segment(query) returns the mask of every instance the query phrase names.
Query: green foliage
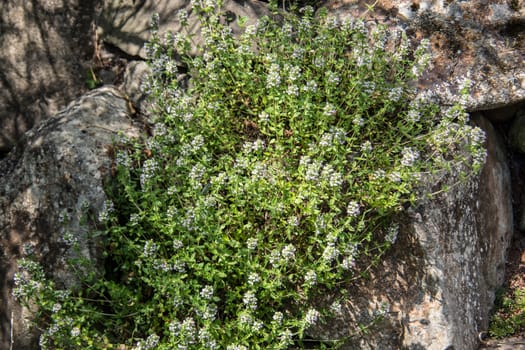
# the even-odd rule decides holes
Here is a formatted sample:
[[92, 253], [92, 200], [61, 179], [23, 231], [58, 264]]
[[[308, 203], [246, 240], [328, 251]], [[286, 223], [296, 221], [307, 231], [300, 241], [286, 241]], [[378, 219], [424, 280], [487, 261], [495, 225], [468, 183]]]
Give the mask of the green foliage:
[[86, 73], [86, 84], [87, 88], [91, 90], [96, 88], [102, 85], [103, 84], [101, 80], [97, 77], [92, 67], [90, 67], [88, 71]]
[[489, 331], [489, 336], [497, 338], [502, 338], [515, 335], [525, 328], [525, 289], [516, 289], [512, 295], [508, 295], [502, 294], [497, 298], [496, 303], [498, 309], [491, 320]]
[[[348, 299], [335, 300], [330, 306], [315, 308], [320, 296], [364, 275], [396, 241], [400, 226], [393, 220], [420, 195], [417, 189], [423, 175], [443, 171], [450, 172], [468, 161], [477, 169], [483, 161], [482, 131], [467, 126], [468, 115], [457, 105], [441, 117], [431, 101], [413, 98], [412, 84], [429, 60], [427, 43], [411, 52], [405, 34], [380, 27], [369, 31], [361, 21], [339, 23], [323, 14], [315, 18], [311, 8], [304, 9], [299, 17], [285, 14], [281, 23], [263, 17], [256, 26], [246, 26], [244, 34], [236, 39], [228, 28], [220, 25], [216, 8], [195, 6], [202, 19], [204, 43], [200, 57], [188, 56], [189, 38], [184, 32], [161, 37], [153, 27], [153, 38], [147, 47], [153, 74], [145, 89], [152, 97], [154, 135], [144, 143], [127, 139], [116, 150], [116, 175], [108, 190], [109, 201], [99, 219], [106, 225], [106, 270], [103, 276], [93, 274], [82, 279], [85, 288], [65, 293], [46, 280], [40, 270], [35, 274], [26, 269], [18, 277], [37, 276], [40, 282], [32, 289], [24, 289], [27, 283], [18, 283], [18, 297], [38, 304], [43, 347], [62, 349], [98, 349], [125, 346], [141, 349], [284, 349], [300, 347], [309, 328], [338, 313]], [[186, 90], [181, 85], [180, 62], [174, 61], [175, 51], [192, 77]], [[325, 347], [335, 347], [345, 339], [322, 340]], [[180, 12], [180, 21], [187, 24], [186, 13]]]

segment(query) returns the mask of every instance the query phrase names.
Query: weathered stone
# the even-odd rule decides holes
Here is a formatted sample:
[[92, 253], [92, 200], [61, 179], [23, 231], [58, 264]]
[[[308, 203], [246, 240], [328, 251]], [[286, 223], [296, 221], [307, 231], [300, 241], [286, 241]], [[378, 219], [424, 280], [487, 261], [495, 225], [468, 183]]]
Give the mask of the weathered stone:
[[340, 19], [349, 18], [363, 18], [370, 26], [378, 22], [393, 27], [404, 28], [412, 42], [417, 45], [424, 37], [431, 41], [432, 67], [418, 82], [421, 93], [433, 93], [439, 100], [442, 105], [453, 105], [460, 97], [458, 92], [468, 78], [472, 83], [470, 97], [466, 102], [467, 108], [471, 111], [496, 108], [525, 100], [525, 67], [524, 62], [525, 42], [525, 7], [521, 1], [481, 0], [467, 1], [423, 0], [419, 1], [405, 0], [381, 0], [374, 2], [374, 11], [370, 11], [367, 0], [329, 0], [326, 5], [330, 15]]
[[[429, 189], [437, 183], [451, 186], [448, 192], [438, 194], [432, 199], [423, 199], [401, 219], [401, 231], [397, 242], [379, 267], [372, 269], [370, 279], [351, 283], [343, 288], [350, 296], [341, 316], [310, 332], [313, 338], [331, 339], [351, 336], [342, 349], [424, 349], [435, 350], [452, 349], [475, 350], [479, 342], [479, 333], [487, 330], [496, 289], [503, 283], [505, 261], [513, 230], [513, 224], [510, 179], [503, 143], [489, 122], [478, 116], [475, 121], [486, 131], [488, 155], [486, 164], [480, 176], [470, 178], [465, 182], [458, 182], [457, 176], [446, 176], [441, 179], [432, 178], [428, 183]], [[361, 333], [358, 324], [367, 325], [380, 310], [383, 303], [389, 306], [382, 321], [370, 328], [368, 333]]]
[[502, 340], [492, 339], [488, 341], [481, 346], [479, 350], [525, 350], [525, 338], [521, 337], [514, 337]]
[[94, 13], [94, 7], [98, 0], [38, 0], [32, 1], [22, 0], [0, 1], [0, 60], [2, 68], [0, 75], [0, 153], [5, 153], [22, 138], [23, 133], [48, 115], [52, 115], [82, 93], [82, 89], [85, 84], [85, 73], [93, 51], [90, 32]]
[[[150, 24], [153, 14], [159, 14], [159, 33], [166, 33], [166, 31], [187, 33], [191, 37], [192, 45], [191, 54], [197, 54], [197, 47], [203, 43], [200, 32], [201, 26], [197, 15], [191, 9], [190, 0], [163, 0], [159, 1], [147, 0], [143, 1], [125, 0], [104, 0], [103, 8], [98, 18], [99, 34], [103, 40], [117, 47], [129, 55], [146, 58], [144, 44], [150, 39]], [[224, 0], [221, 9], [224, 13], [223, 20], [230, 25], [234, 33], [240, 33], [241, 29], [238, 24], [238, 20], [242, 17], [247, 18], [246, 25], [254, 24], [259, 17], [269, 14], [266, 4], [258, 0], [246, 1]], [[183, 30], [177, 15], [182, 8], [188, 11], [188, 28]]]
[[120, 130], [129, 136], [138, 136], [139, 130], [132, 122], [127, 102], [117, 90], [111, 87], [103, 87], [81, 97], [55, 116], [46, 120], [26, 135], [24, 140], [4, 159], [0, 161], [0, 250], [0, 301], [0, 349], [10, 349], [11, 331], [13, 335], [13, 349], [37, 349], [38, 338], [29, 323], [31, 317], [12, 297], [12, 277], [17, 268], [17, 259], [29, 255], [41, 261], [47, 272], [60, 285], [70, 286], [75, 284], [74, 274], [68, 272], [66, 261], [71, 254], [64, 236], [68, 232], [79, 244], [81, 254], [96, 264], [102, 253], [94, 240], [88, 239], [87, 232], [96, 227], [96, 222], [88, 218], [97, 217], [105, 199], [103, 185], [104, 179], [111, 171], [112, 161], [110, 154], [112, 145]]
[[147, 114], [146, 108], [147, 104], [146, 104], [148, 96], [140, 86], [148, 79], [148, 75], [151, 74], [151, 70], [145, 61], [131, 61], [126, 67], [124, 74], [122, 87], [121, 88], [126, 94], [135, 107]]
[[512, 123], [509, 132], [509, 138], [511, 146], [515, 151], [525, 154], [525, 109], [519, 112]]

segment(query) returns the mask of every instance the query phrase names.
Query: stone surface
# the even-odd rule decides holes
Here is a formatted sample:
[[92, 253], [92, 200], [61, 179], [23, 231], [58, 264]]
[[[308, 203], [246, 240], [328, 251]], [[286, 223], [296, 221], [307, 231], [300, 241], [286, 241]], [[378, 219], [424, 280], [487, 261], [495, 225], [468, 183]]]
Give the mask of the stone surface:
[[485, 343], [480, 346], [479, 350], [525, 350], [525, 338], [519, 337], [514, 337], [509, 339], [501, 340], [492, 340]]
[[112, 160], [109, 153], [119, 130], [130, 136], [138, 136], [139, 130], [132, 122], [127, 100], [113, 87], [103, 87], [86, 94], [53, 117], [48, 119], [27, 134], [24, 140], [7, 157], [0, 161], [0, 250], [0, 349], [10, 349], [11, 331], [13, 335], [13, 349], [37, 349], [35, 334], [29, 326], [30, 316], [11, 297], [13, 275], [17, 268], [17, 260], [29, 254], [41, 261], [47, 272], [60, 284], [68, 286], [75, 282], [66, 267], [66, 259], [70, 253], [64, 238], [66, 232], [73, 235], [80, 245], [82, 255], [95, 262], [100, 258], [102, 253], [97, 247], [97, 243], [87, 238], [87, 233], [96, 223], [89, 219], [86, 224], [80, 224], [83, 220], [97, 216], [105, 199], [103, 180], [111, 172]]
[[98, 0], [13, 0], [0, 2], [0, 63], [2, 68], [0, 72], [0, 154], [5, 153], [22, 137], [23, 133], [48, 115], [52, 115], [82, 93], [88, 64], [92, 54], [91, 36], [90, 32], [94, 14], [94, 8]]
[[409, 38], [416, 44], [426, 37], [430, 40], [433, 57], [432, 68], [419, 80], [419, 87], [423, 93], [434, 92], [442, 105], [449, 105], [458, 100], [458, 91], [466, 78], [472, 82], [471, 96], [466, 102], [468, 109], [473, 111], [500, 107], [525, 100], [525, 7], [522, 0], [511, 1], [497, 0], [448, 1], [444, 0], [383, 0], [375, 1], [374, 11], [370, 11], [366, 0], [329, 0], [326, 4], [330, 14], [340, 19], [352, 17], [365, 19], [371, 26], [378, 22], [393, 27], [404, 28]]
[[[159, 23], [159, 34], [168, 32], [177, 33], [181, 31], [181, 26], [177, 13], [182, 9], [186, 9], [188, 13], [188, 33], [192, 38], [192, 48], [191, 53], [196, 54], [198, 45], [203, 43], [200, 34], [200, 25], [197, 15], [191, 11], [190, 0], [147, 0], [143, 1], [127, 0], [103, 0], [103, 8], [98, 17], [99, 34], [104, 41], [117, 47], [128, 55], [146, 58], [146, 53], [144, 49], [144, 44], [150, 37], [150, 24], [153, 13], [158, 13], [160, 18]], [[265, 2], [254, 0], [250, 1], [244, 0], [224, 0], [221, 10], [225, 13], [223, 20], [229, 23], [235, 33], [240, 33], [241, 29], [237, 22], [240, 17], [248, 18], [246, 25], [254, 24], [257, 19], [264, 15], [269, 14]]]
[[[351, 336], [342, 349], [421, 349], [436, 350], [451, 349], [474, 350], [479, 346], [479, 333], [487, 330], [496, 290], [503, 283], [506, 254], [513, 230], [510, 174], [502, 141], [489, 122], [479, 115], [474, 119], [486, 131], [488, 155], [486, 164], [480, 176], [471, 178], [464, 183], [457, 183], [458, 177], [447, 175], [441, 179], [432, 178], [428, 183], [430, 187], [438, 183], [450, 185], [450, 191], [436, 195], [432, 200], [421, 199], [416, 207], [410, 210], [401, 219], [401, 230], [397, 242], [379, 267], [372, 269], [370, 279], [344, 286], [352, 301], [346, 303], [342, 315], [329, 322], [322, 328], [312, 330], [311, 337], [330, 339]], [[367, 333], [361, 332], [357, 325], [367, 325], [381, 310], [382, 303], [389, 306], [382, 321], [370, 327]]]
[[141, 88], [141, 84], [147, 80], [151, 70], [145, 61], [131, 61], [126, 67], [123, 78], [121, 89], [128, 97], [135, 107], [145, 113], [147, 108], [147, 95]]

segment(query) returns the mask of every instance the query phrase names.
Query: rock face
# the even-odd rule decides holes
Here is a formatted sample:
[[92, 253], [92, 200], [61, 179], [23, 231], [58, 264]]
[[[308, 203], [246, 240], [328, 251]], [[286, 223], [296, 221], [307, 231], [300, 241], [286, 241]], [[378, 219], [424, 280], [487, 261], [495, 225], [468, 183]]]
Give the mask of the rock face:
[[419, 82], [419, 87], [423, 93], [432, 91], [444, 106], [452, 104], [458, 99], [458, 92], [466, 78], [472, 82], [470, 98], [465, 103], [470, 110], [481, 110], [495, 108], [525, 100], [525, 28], [525, 7], [522, 0], [511, 1], [497, 0], [450, 1], [440, 0], [380, 0], [374, 3], [374, 11], [369, 10], [367, 1], [359, 0], [329, 0], [326, 5], [330, 14], [340, 19], [352, 17], [364, 19], [370, 23], [383, 23], [389, 26], [405, 28], [410, 39], [415, 43], [426, 37], [430, 40], [433, 57], [432, 62], [433, 67]]
[[0, 60], [2, 68], [0, 75], [0, 155], [6, 152], [21, 139], [23, 133], [48, 115], [52, 115], [82, 93], [89, 61], [92, 56], [91, 26], [94, 15], [94, 8], [98, 0], [14, 0], [0, 2]]
[[[147, 0], [143, 1], [127, 0], [103, 0], [103, 8], [98, 18], [99, 32], [104, 41], [117, 47], [129, 55], [146, 58], [144, 44], [150, 37], [150, 24], [153, 14], [159, 14], [159, 33], [170, 31], [177, 34], [182, 28], [177, 14], [181, 10], [187, 10], [189, 34], [192, 35], [192, 53], [197, 54], [196, 46], [203, 43], [200, 34], [200, 24], [197, 16], [191, 9], [191, 0], [163, 0], [159, 1]], [[246, 1], [224, 0], [222, 8], [225, 14], [223, 20], [230, 25], [235, 33], [242, 32], [237, 21], [242, 17], [248, 18], [246, 25], [254, 24], [258, 18], [269, 13], [265, 3], [256, 0]]]
[[17, 259], [30, 255], [37, 258], [56, 281], [68, 285], [74, 284], [72, 274], [67, 272], [66, 261], [68, 255], [67, 240], [79, 241], [81, 255], [95, 262], [100, 258], [102, 252], [97, 249], [96, 241], [88, 239], [87, 233], [97, 223], [89, 219], [85, 225], [80, 223], [88, 218], [97, 217], [105, 199], [103, 184], [104, 178], [109, 175], [112, 161], [108, 153], [120, 130], [129, 136], [138, 136], [139, 130], [132, 122], [127, 102], [118, 91], [110, 87], [104, 87], [86, 94], [53, 117], [48, 119], [25, 136], [25, 142], [13, 150], [8, 157], [0, 161], [0, 215], [0, 292], [0, 349], [10, 349], [11, 331], [13, 335], [13, 349], [36, 349], [38, 340], [29, 326], [30, 317], [11, 297], [13, 274], [17, 267]]

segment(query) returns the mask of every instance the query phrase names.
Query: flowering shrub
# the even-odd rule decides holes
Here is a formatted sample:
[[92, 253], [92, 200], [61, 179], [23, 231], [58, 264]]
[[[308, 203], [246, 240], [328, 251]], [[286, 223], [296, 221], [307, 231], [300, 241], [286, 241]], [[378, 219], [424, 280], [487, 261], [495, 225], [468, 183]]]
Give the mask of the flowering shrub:
[[[153, 73], [145, 88], [152, 97], [153, 135], [144, 144], [127, 142], [117, 150], [115, 183], [107, 189], [111, 200], [99, 218], [106, 225], [107, 261], [105, 275], [89, 274], [83, 277], [85, 289], [64, 292], [45, 279], [41, 267], [24, 260], [16, 294], [23, 300], [31, 300], [39, 306], [43, 348], [92, 349], [132, 347], [136, 349], [277, 349], [300, 348], [308, 328], [340, 310], [345, 298], [324, 309], [313, 307], [315, 300], [344, 281], [360, 278], [396, 241], [400, 226], [393, 219], [421, 195], [416, 188], [425, 174], [446, 171], [468, 162], [476, 171], [483, 162], [483, 132], [467, 125], [468, 116], [459, 105], [452, 107], [443, 117], [429, 100], [414, 99], [411, 84], [430, 60], [426, 41], [413, 52], [404, 33], [379, 26], [370, 30], [360, 21], [340, 22], [323, 14], [315, 18], [311, 9], [306, 7], [300, 16], [284, 15], [279, 23], [264, 16], [256, 26], [247, 26], [241, 37], [234, 37], [228, 27], [222, 26], [214, 1], [207, 5], [192, 1], [202, 20], [204, 43], [201, 57], [188, 57], [189, 40], [184, 33], [158, 35], [153, 19], [153, 39], [147, 46]], [[185, 90], [174, 53], [182, 57], [192, 78]], [[187, 23], [187, 13], [179, 13], [181, 23]], [[40, 278], [38, 283], [27, 283], [31, 276]], [[339, 342], [333, 340], [325, 345], [335, 347]]]

